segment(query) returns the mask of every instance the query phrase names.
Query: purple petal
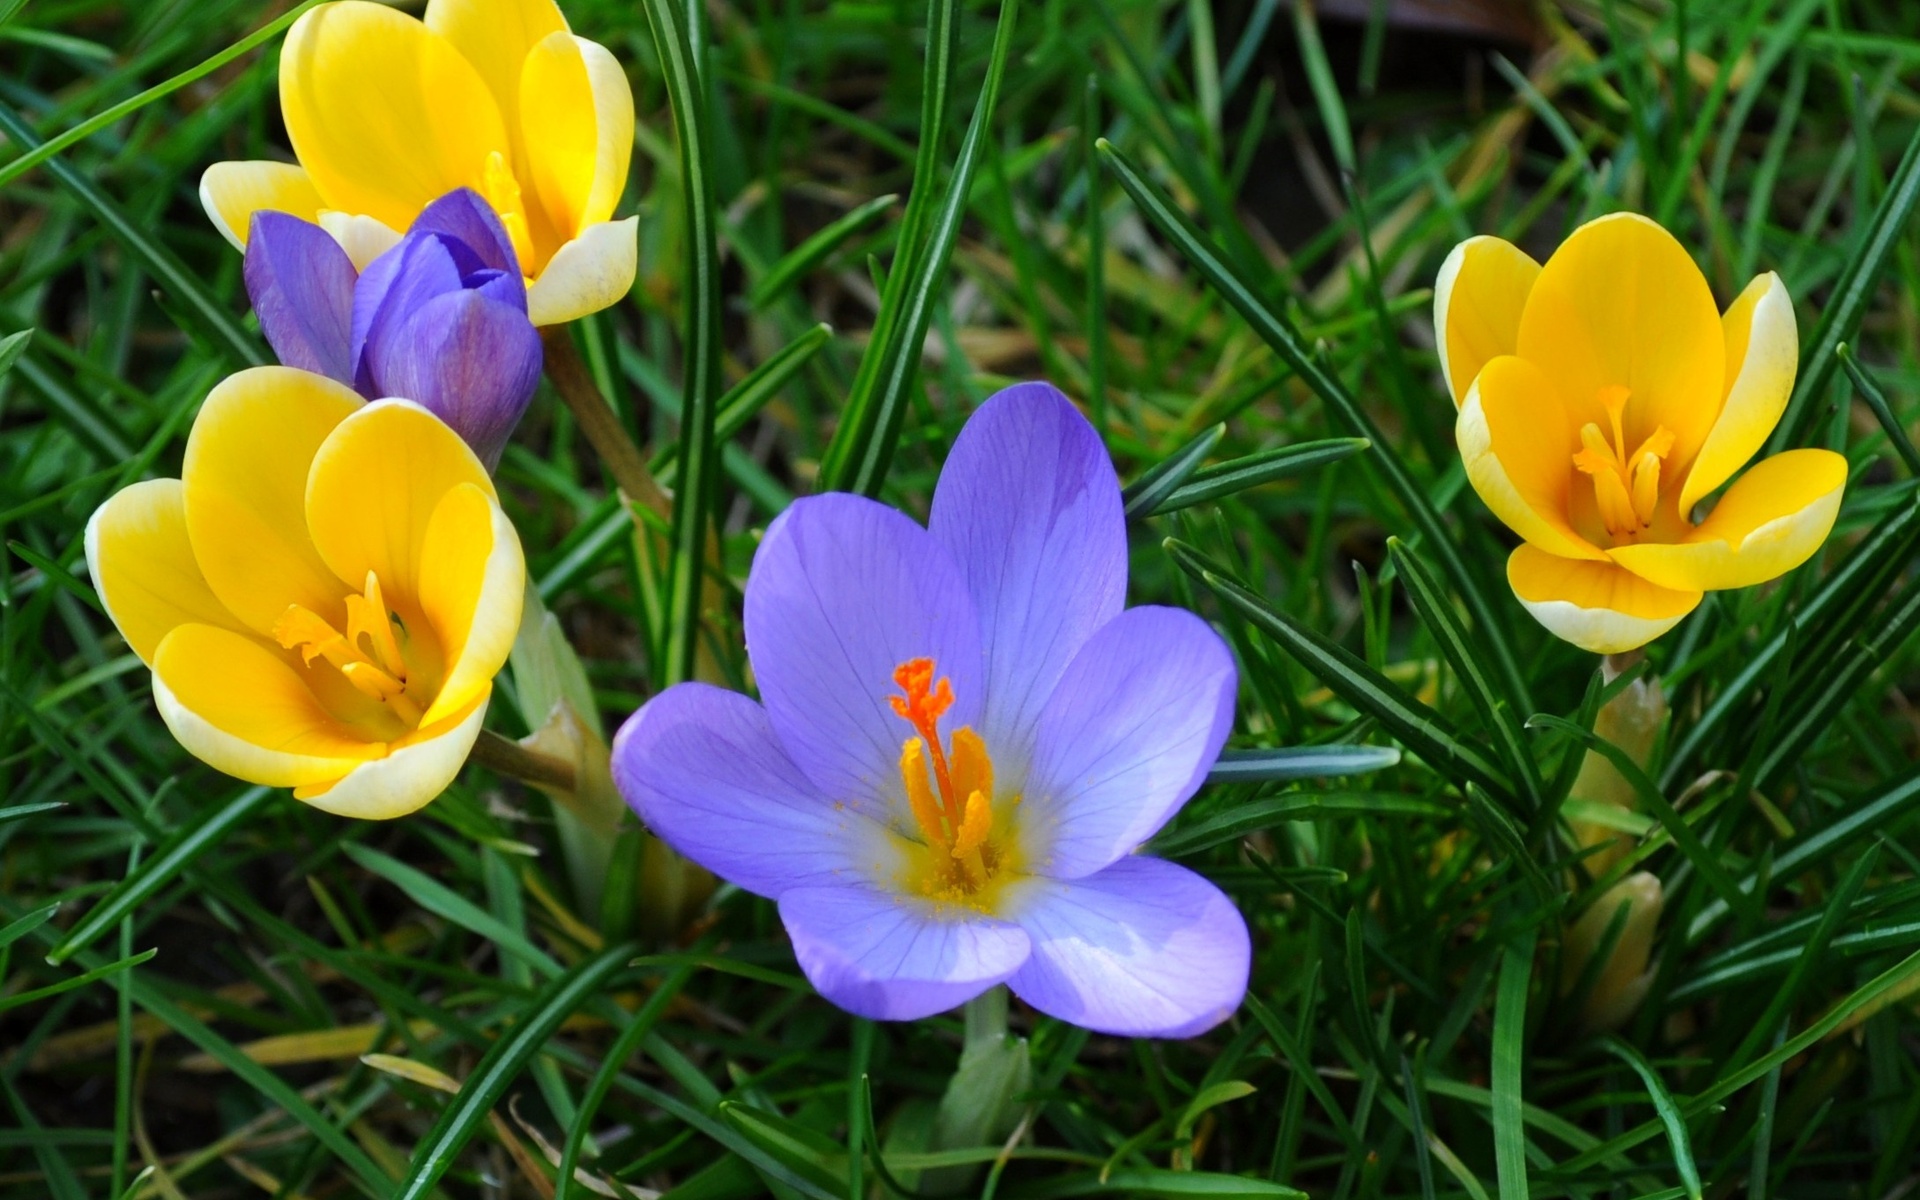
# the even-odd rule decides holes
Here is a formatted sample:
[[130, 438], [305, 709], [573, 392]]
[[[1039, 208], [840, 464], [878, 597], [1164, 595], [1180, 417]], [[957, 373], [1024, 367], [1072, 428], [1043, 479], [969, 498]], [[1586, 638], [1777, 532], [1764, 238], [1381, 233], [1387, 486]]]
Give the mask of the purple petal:
[[682, 854], [746, 890], [772, 898], [796, 887], [832, 886], [863, 877], [885, 851], [886, 834], [878, 825], [821, 795], [780, 749], [761, 707], [743, 695], [699, 683], [685, 683], [662, 692], [626, 721], [613, 744], [613, 773], [621, 793], [646, 825]]
[[1250, 937], [1241, 913], [1227, 896], [1200, 875], [1162, 859], [1127, 858], [1094, 875], [1070, 882], [1036, 879], [1023, 882], [1009, 904], [1032, 941], [1032, 955], [1008, 984], [1022, 999], [1045, 1014], [1111, 1036], [1192, 1037], [1222, 1022], [1238, 1008], [1246, 992], [1250, 963]]
[[1230, 652], [1216, 633], [1190, 611], [1162, 607], [1141, 607], [1128, 610], [1097, 631], [1070, 664], [1036, 724], [1034, 762], [1024, 790], [1023, 835], [1034, 848], [1034, 872], [1064, 880], [1092, 874], [1128, 853], [1159, 829], [1200, 786], [1230, 732], [1238, 678]]
[[938, 482], [929, 529], [958, 562], [981, 620], [989, 679], [984, 735], [997, 754], [1023, 761], [1034, 721], [1072, 657], [1091, 635], [1123, 608], [1127, 576], [1126, 530], [1119, 483], [1100, 437], [1061, 392], [1046, 383], [1028, 383], [1004, 389], [982, 405], [962, 430]]
[[942, 734], [972, 723], [980, 710], [982, 679], [978, 626], [957, 569], [927, 532], [902, 513], [860, 496], [829, 494], [799, 500], [770, 526], [754, 560], [745, 595], [745, 631], [750, 660], [774, 729], [788, 753], [823, 792], [884, 821], [896, 816], [909, 824], [898, 766], [903, 744], [915, 731], [890, 708], [896, 666], [926, 656], [951, 683], [956, 702], [941, 723]]
[[886, 1020], [913, 1020], [951, 1009], [1012, 976], [1029, 956], [1029, 939], [1019, 926], [951, 906], [944, 907], [863, 886], [796, 888], [779, 897], [779, 908], [801, 968], [821, 995], [856, 1016]]
[[491, 471], [538, 386], [543, 360], [542, 340], [523, 312], [484, 297], [479, 291], [463, 290], [437, 296], [370, 340], [362, 367], [376, 397], [399, 396], [418, 402], [459, 432]]
[[350, 386], [353, 381], [351, 350], [352, 311], [356, 274], [352, 262], [338, 242], [319, 226], [282, 212], [263, 210], [253, 214], [242, 274], [264, 335], [283, 364], [318, 373]]
[[353, 298], [351, 350], [355, 387], [370, 398], [378, 398], [370, 372], [370, 345], [381, 341], [434, 297], [462, 290], [462, 275], [450, 251], [438, 235], [410, 233], [391, 249], [377, 257], [360, 276]]
[[409, 228], [409, 232], [430, 232], [444, 234], [465, 244], [485, 266], [510, 274], [517, 282], [522, 276], [509, 234], [491, 206], [471, 189], [459, 188], [442, 196], [425, 207]]

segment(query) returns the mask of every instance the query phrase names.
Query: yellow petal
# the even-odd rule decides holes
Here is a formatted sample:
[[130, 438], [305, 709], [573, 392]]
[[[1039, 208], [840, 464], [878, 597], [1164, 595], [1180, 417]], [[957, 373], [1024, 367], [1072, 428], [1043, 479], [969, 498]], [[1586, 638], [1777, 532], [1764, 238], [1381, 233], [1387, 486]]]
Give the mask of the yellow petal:
[[1751, 586], [1774, 578], [1802, 564], [1817, 551], [1830, 532], [1838, 512], [1847, 475], [1846, 459], [1826, 449], [1801, 449], [1782, 453], [1756, 464], [1728, 489], [1707, 519], [1679, 543], [1622, 546], [1609, 551], [1615, 562], [1663, 587], [1714, 590]]
[[392, 819], [418, 810], [440, 795], [458, 775], [482, 727], [491, 689], [471, 700], [466, 708], [393, 744], [388, 755], [362, 763], [336, 781], [296, 787], [295, 798], [335, 815], [363, 819]]
[[1456, 440], [1470, 482], [1492, 512], [1524, 540], [1562, 557], [1604, 559], [1604, 554], [1569, 524], [1569, 493], [1574, 473], [1572, 458], [1581, 444], [1552, 380], [1526, 360], [1510, 356], [1493, 359], [1482, 368], [1466, 396], [1456, 420]]
[[592, 225], [558, 251], [527, 290], [529, 318], [537, 327], [562, 324], [612, 306], [630, 294], [637, 271], [638, 217]]
[[1663, 589], [1612, 563], [1562, 558], [1525, 544], [1509, 556], [1507, 578], [1517, 598], [1540, 623], [1557, 636], [1588, 651], [1605, 654], [1620, 653], [1642, 646], [1670, 629], [1699, 604], [1701, 592]]
[[252, 213], [263, 210], [280, 211], [313, 222], [323, 206], [320, 194], [302, 166], [268, 161], [233, 161], [213, 164], [202, 175], [199, 191], [203, 208], [217, 229], [234, 247], [244, 250], [249, 234]]
[[625, 187], [634, 137], [634, 109], [630, 86], [617, 60], [602, 46], [564, 32], [553, 33], [533, 47], [525, 59], [520, 89], [521, 123], [526, 153], [526, 173], [559, 243], [569, 241], [589, 227], [610, 219]]
[[439, 692], [421, 720], [428, 725], [464, 708], [476, 696], [484, 693], [507, 660], [517, 634], [525, 590], [525, 567], [518, 536], [495, 500], [476, 486], [462, 483], [447, 492], [427, 525], [421, 557], [420, 611], [434, 629], [448, 665]]
[[332, 210], [320, 212], [318, 222], [343, 248], [357, 271], [364, 272], [374, 259], [397, 244], [403, 235], [371, 217]]
[[1515, 354], [1522, 311], [1542, 267], [1517, 247], [1497, 237], [1479, 235], [1456, 246], [1441, 267], [1435, 286], [1434, 319], [1436, 344], [1442, 372], [1457, 407], [1480, 370], [1492, 358]]
[[521, 137], [520, 98], [523, 67], [531, 50], [550, 34], [568, 31], [567, 21], [554, 0], [429, 0], [424, 16], [425, 27], [447, 40], [476, 70], [494, 98], [511, 142], [513, 162], [525, 162], [525, 144]]
[[90, 576], [111, 619], [139, 658], [150, 667], [159, 642], [175, 627], [192, 622], [235, 630], [245, 629], [212, 592], [194, 558], [187, 532], [182, 483], [175, 479], [160, 479], [133, 484], [114, 495], [95, 512], [86, 527], [85, 544]]
[[1794, 385], [1798, 352], [1797, 327], [1791, 300], [1779, 276], [1769, 272], [1754, 279], [1722, 318], [1728, 391], [1720, 415], [1695, 459], [1679, 499], [1679, 512], [1687, 515], [1696, 503], [1734, 475], [1768, 439], [1785, 409]]
[[185, 748], [216, 769], [250, 782], [272, 786], [311, 785], [342, 777], [360, 763], [385, 754], [385, 743], [365, 740], [330, 714], [287, 661], [252, 637], [210, 626], [191, 624], [176, 627], [159, 643], [154, 662], [155, 701], [168, 727]]
[[368, 0], [340, 0], [311, 9], [291, 28], [282, 51], [280, 88], [283, 116], [296, 153], [329, 208], [367, 215], [394, 229], [406, 229], [426, 204], [459, 186], [480, 187], [490, 153], [510, 153], [506, 128], [495, 100], [481, 76], [449, 42], [412, 17]]
[[497, 498], [491, 480], [466, 443], [444, 423], [411, 400], [388, 399], [369, 404], [339, 424], [316, 451], [306, 484], [304, 516], [320, 557], [339, 577], [363, 582], [370, 571], [377, 576], [387, 600], [401, 610], [418, 612], [423, 596], [422, 563], [429, 524], [443, 499], [460, 484], [471, 484], [490, 500]]
[[1675, 436], [1667, 470], [1678, 470], [1690, 463], [1719, 413], [1724, 390], [1725, 349], [1719, 314], [1706, 280], [1681, 245], [1655, 222], [1633, 214], [1615, 214], [1583, 225], [1550, 258], [1533, 288], [1520, 324], [1518, 354], [1539, 366], [1558, 383], [1576, 428], [1592, 421], [1606, 431], [1612, 426], [1599, 398], [1605, 388], [1629, 389], [1622, 420], [1626, 446], [1637, 446], [1663, 426]]
[[279, 366], [242, 370], [215, 387], [203, 404], [188, 439], [182, 472], [186, 523], [194, 554], [214, 595], [249, 628], [268, 635], [289, 604], [299, 604], [330, 620], [341, 613], [344, 594], [353, 590], [328, 570], [308, 536], [305, 509], [306, 478], [316, 451], [336, 426], [365, 403], [351, 390], [320, 375]]

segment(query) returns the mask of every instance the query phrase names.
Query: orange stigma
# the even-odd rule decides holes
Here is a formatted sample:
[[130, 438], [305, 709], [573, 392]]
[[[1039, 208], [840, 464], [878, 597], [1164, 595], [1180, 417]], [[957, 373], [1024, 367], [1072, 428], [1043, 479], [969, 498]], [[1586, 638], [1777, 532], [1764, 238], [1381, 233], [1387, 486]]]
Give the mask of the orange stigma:
[[929, 854], [920, 872], [920, 887], [930, 895], [969, 901], [992, 879], [1005, 856], [994, 840], [995, 826], [993, 766], [983, 741], [969, 726], [952, 731], [950, 755], [937, 725], [955, 701], [949, 679], [935, 676], [934, 660], [922, 657], [902, 663], [892, 676], [904, 694], [890, 697], [892, 711], [912, 725], [917, 735], [904, 740], [900, 765], [909, 807]]

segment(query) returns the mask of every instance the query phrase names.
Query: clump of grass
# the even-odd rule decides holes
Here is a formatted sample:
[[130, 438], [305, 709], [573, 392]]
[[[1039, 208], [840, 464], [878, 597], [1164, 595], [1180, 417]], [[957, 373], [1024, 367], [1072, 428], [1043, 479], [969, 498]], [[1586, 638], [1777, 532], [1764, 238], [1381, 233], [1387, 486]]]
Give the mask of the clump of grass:
[[[540, 590], [585, 658], [604, 714], [617, 719], [701, 658], [714, 677], [745, 686], [737, 594], [759, 532], [797, 493], [856, 486], [924, 514], [935, 468], [970, 407], [1006, 380], [1044, 375], [1087, 404], [1137, 497], [1133, 600], [1194, 605], [1231, 637], [1244, 672], [1237, 746], [1400, 745], [1411, 753], [1377, 774], [1212, 785], [1159, 843], [1230, 890], [1256, 932], [1249, 1004], [1208, 1038], [1172, 1044], [1104, 1040], [1015, 1009], [1035, 1058], [1016, 1138], [938, 1158], [913, 1143], [958, 1054], [958, 1017], [882, 1027], [847, 1019], [804, 986], [770, 906], [723, 888], [688, 928], [662, 940], [618, 902], [590, 912], [571, 890], [547, 801], [477, 767], [414, 819], [353, 825], [208, 771], [174, 745], [83, 575], [85, 517], [122, 483], [175, 471], [194, 407], [221, 375], [263, 358], [230, 251], [201, 217], [193, 190], [205, 164], [280, 148], [272, 44], [192, 73], [285, 10], [244, 0], [0, 0], [0, 334], [0, 421], [0, 1113], [0, 1195], [409, 1195], [552, 1196], [563, 1156], [616, 1195], [888, 1195], [970, 1162], [969, 1189], [991, 1195], [1635, 1196], [1886, 1197], [1913, 1188], [1920, 1109], [1912, 992], [1920, 977], [1920, 741], [1908, 700], [1919, 599], [1913, 425], [1920, 267], [1912, 226], [1920, 21], [1899, 4], [1563, 2], [1481, 34], [1420, 31], [1391, 0], [1350, 24], [1303, 4], [1029, 0], [1013, 15], [992, 4], [568, 2], [572, 23], [629, 64], [642, 117], [628, 211], [642, 215], [642, 275], [630, 301], [576, 328], [584, 362], [664, 474], [690, 469], [723, 390], [765, 402], [712, 456], [717, 589], [670, 585], [707, 536], [698, 513], [637, 539], [568, 410], [542, 397], [500, 470]], [[1491, 231], [1543, 252], [1583, 218], [1624, 207], [1655, 214], [1692, 248], [1723, 303], [1757, 270], [1779, 270], [1801, 308], [1802, 380], [1782, 438], [1846, 452], [1855, 475], [1829, 549], [1777, 586], [1714, 596], [1648, 655], [1674, 710], [1649, 781], [1684, 834], [1649, 817], [1630, 859], [1667, 888], [1650, 990], [1623, 1030], [1596, 1038], [1559, 991], [1560, 930], [1604, 885], [1579, 871], [1555, 818], [1603, 693], [1594, 661], [1534, 628], [1503, 588], [1504, 535], [1463, 484], [1430, 341], [1428, 282], [1457, 239]], [[699, 186], [689, 196], [673, 116], [701, 98]], [[119, 105], [126, 111], [28, 171], [5, 163]], [[636, 835], [615, 847], [609, 891], [630, 895], [647, 853]], [[677, 69], [656, 35], [692, 12], [702, 21]], [[944, 19], [954, 31], [950, 61], [923, 45]], [[922, 144], [928, 80], [947, 101]], [[1273, 451], [1360, 435], [1335, 453]], [[1005, 70], [987, 87], [999, 19]], [[509, 702], [489, 720], [520, 735]]]

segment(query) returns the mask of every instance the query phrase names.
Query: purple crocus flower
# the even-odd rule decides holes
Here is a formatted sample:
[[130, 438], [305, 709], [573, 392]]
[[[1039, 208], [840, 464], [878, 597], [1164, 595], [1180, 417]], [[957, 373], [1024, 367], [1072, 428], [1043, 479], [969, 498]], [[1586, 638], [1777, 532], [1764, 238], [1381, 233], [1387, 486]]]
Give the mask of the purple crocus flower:
[[1038, 1010], [1102, 1033], [1191, 1037], [1234, 1012], [1247, 987], [1251, 942], [1242, 915], [1219, 889], [1187, 868], [1135, 853], [1198, 789], [1230, 731], [1237, 681], [1230, 651], [1203, 621], [1182, 609], [1124, 606], [1128, 553], [1119, 483], [1096, 433], [1058, 390], [1025, 383], [990, 398], [963, 429], [934, 494], [930, 527], [859, 495], [831, 494], [798, 500], [769, 528], [754, 560], [745, 596], [746, 642], [763, 703], [699, 682], [662, 692], [624, 724], [613, 748], [616, 779], [629, 804], [675, 849], [745, 889], [776, 900], [801, 967], [821, 994], [857, 1016], [912, 1020], [951, 1008], [1002, 982]]
[[323, 374], [372, 399], [403, 397], [425, 406], [459, 432], [491, 470], [537, 387], [543, 359], [540, 337], [528, 318], [525, 286], [508, 234], [491, 207], [471, 190], [459, 189], [429, 204], [401, 240], [357, 271], [345, 248], [324, 228], [285, 213], [261, 209], [253, 215], [243, 275], [263, 332], [283, 364]]

